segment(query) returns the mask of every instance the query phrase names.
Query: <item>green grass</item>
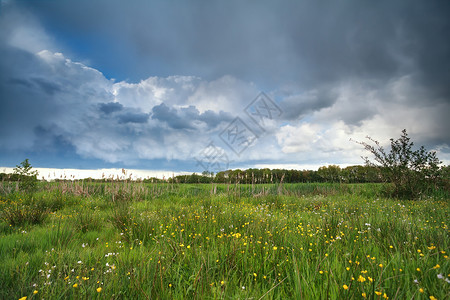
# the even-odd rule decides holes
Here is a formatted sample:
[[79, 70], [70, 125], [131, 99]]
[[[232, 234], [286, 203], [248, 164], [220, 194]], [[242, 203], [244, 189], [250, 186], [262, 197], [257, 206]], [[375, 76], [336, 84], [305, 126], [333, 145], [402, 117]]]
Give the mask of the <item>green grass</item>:
[[[449, 248], [449, 204], [447, 198], [404, 201], [383, 198], [382, 186], [370, 184], [359, 185], [318, 184], [262, 185], [186, 185], [127, 183], [89, 184], [41, 183], [40, 190], [32, 195], [12, 193], [1, 196], [0, 205], [2, 219], [0, 226], [0, 299], [17, 299], [26, 296], [30, 299], [223, 299], [363, 299], [363, 294], [369, 299], [427, 299], [431, 296], [441, 299], [449, 298], [450, 277]], [[24, 218], [8, 219], [8, 211], [15, 205], [31, 213], [37, 206], [48, 214], [37, 223]]]

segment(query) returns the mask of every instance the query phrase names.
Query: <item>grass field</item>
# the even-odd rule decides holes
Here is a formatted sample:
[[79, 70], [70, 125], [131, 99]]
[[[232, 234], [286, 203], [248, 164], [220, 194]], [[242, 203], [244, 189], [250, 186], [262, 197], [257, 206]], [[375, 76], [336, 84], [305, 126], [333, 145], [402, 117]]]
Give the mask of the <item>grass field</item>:
[[38, 191], [32, 194], [4, 193], [0, 200], [1, 213], [0, 234], [0, 299], [18, 299], [25, 296], [29, 299], [312, 299], [450, 299], [449, 227], [449, 202], [447, 197], [402, 201], [382, 197], [380, 185], [299, 184], [281, 185], [178, 185], [117, 182], [104, 184], [60, 183], [41, 183]]

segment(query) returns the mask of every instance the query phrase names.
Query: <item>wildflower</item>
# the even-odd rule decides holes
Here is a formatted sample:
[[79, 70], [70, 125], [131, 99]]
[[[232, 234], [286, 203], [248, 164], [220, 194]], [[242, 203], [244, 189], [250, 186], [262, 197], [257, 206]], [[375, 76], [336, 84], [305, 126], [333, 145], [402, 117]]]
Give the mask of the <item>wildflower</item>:
[[363, 298], [367, 298], [365, 297], [367, 296], [365, 292], [363, 292], [362, 295]]
[[275, 245], [273, 248], [273, 250], [277, 250], [278, 249]]
[[78, 284], [76, 283], [72, 286], [75, 288], [79, 287], [78, 286]]
[[420, 268], [417, 268], [416, 271], [419, 272], [421, 271]]
[[192, 247], [189, 245], [188, 244], [187, 249], [190, 249]]
[[350, 269], [351, 268], [347, 267], [346, 270], [349, 271]]
[[357, 281], [362, 282], [366, 281], [366, 279], [362, 276], [360, 274], [357, 280]]
[[220, 282], [222, 286], [223, 284], [224, 286], [225, 282], [223, 280]]
[[424, 289], [422, 288], [420, 288], [419, 291], [420, 293], [424, 293]]
[[383, 268], [383, 264], [379, 264], [379, 267], [382, 268]]
[[441, 274], [437, 274], [437, 278], [439, 279], [443, 279], [445, 277]]
[[252, 276], [257, 277], [257, 274], [255, 273], [252, 274], [254, 275]]
[[441, 267], [440, 266], [438, 263], [437, 265], [433, 267], [433, 269], [437, 269]]
[[385, 299], [388, 299], [389, 298], [386, 294], [385, 292], [383, 295], [384, 300]]
[[35, 290], [34, 289], [33, 294], [37, 294], [38, 292], [39, 291]]
[[368, 280], [371, 282], [373, 282], [373, 277], [372, 279], [369, 275]]
[[323, 271], [321, 270], [318, 272], [321, 274], [323, 274]]
[[100, 287], [95, 290], [99, 293], [102, 291], [102, 288]]
[[430, 296], [429, 299], [432, 300], [436, 300], [438, 299], [433, 296]]
[[23, 296], [25, 297], [22, 297], [18, 300], [26, 300], [27, 298], [27, 296]]
[[376, 291], [375, 290], [375, 294], [379, 296], [383, 293], [382, 292]]
[[348, 290], [349, 287], [348, 286], [344, 284], [343, 287], [345, 290]]

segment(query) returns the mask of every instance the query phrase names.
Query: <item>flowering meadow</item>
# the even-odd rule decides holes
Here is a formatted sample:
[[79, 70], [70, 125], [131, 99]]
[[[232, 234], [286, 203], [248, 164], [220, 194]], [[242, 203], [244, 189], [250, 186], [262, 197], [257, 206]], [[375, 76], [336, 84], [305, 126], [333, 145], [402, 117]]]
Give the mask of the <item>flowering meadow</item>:
[[412, 201], [384, 198], [379, 185], [301, 184], [269, 185], [147, 184], [135, 182], [81, 183], [40, 183], [39, 189], [32, 193], [4, 192], [0, 199], [0, 299], [378, 299], [450, 299], [449, 201], [447, 197], [435, 197]]

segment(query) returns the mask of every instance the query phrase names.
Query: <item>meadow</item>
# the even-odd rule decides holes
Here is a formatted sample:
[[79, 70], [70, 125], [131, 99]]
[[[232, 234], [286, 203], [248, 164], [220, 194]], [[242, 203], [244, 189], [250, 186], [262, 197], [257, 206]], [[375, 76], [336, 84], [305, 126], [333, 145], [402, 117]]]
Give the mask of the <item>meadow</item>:
[[437, 299], [450, 299], [449, 227], [449, 200], [447, 196], [425, 197], [414, 201], [391, 199], [383, 196], [381, 184], [340, 184], [320, 183], [249, 185], [239, 184], [149, 184], [127, 181], [102, 183], [68, 182], [50, 183], [40, 182], [37, 190], [31, 193], [15, 192], [9, 186], [3, 186], [0, 201], [0, 299], [106, 299]]

